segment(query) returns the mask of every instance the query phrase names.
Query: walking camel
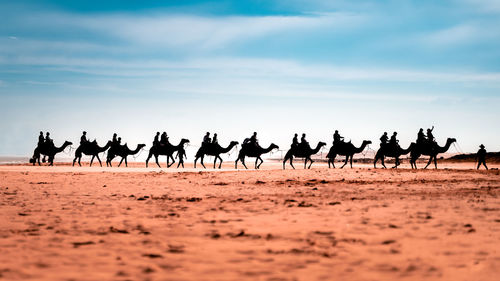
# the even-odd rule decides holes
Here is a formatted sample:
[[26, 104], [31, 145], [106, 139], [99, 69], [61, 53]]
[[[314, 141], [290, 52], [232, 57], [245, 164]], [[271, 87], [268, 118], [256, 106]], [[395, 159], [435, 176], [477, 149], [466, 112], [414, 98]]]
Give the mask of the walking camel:
[[395, 166], [392, 168], [396, 168], [400, 165], [400, 161], [399, 159], [402, 155], [406, 155], [407, 154], [415, 147], [416, 143], [412, 142], [407, 149], [402, 149], [401, 147], [397, 146], [396, 147], [392, 145], [386, 144], [381, 147], [380, 147], [375, 156], [374, 161], [374, 168], [376, 168], [376, 163], [380, 160], [383, 167], [383, 168], [387, 168], [384, 163], [385, 157], [391, 157], [395, 158]]
[[410, 153], [410, 162], [412, 169], [417, 169], [416, 162], [421, 155], [430, 156], [429, 160], [427, 164], [424, 168], [425, 169], [430, 165], [433, 160], [437, 170], [437, 155], [440, 153], [444, 153], [449, 150], [450, 146], [457, 140], [454, 138], [448, 138], [446, 142], [445, 146], [441, 147], [435, 142], [430, 142], [432, 143], [427, 142], [421, 143], [414, 146]]
[[[174, 153], [184, 146], [184, 144], [189, 143], [189, 139], [181, 139], [180, 143], [177, 145], [173, 145], [169, 143], [165, 144], [161, 144], [153, 145], [149, 151], [148, 158], [147, 156], [146, 163], [146, 167], [148, 167], [148, 165], [150, 158], [154, 155], [157, 166], [161, 168], [161, 167], [158, 161], [158, 156], [161, 155], [167, 156], [167, 169], [175, 163], [175, 160], [173, 156]], [[172, 163], [170, 164], [168, 159], [172, 159]]]
[[123, 145], [118, 145], [110, 148], [107, 155], [107, 160], [106, 162], [107, 166], [112, 167], [111, 161], [117, 156], [118, 156], [122, 157], [118, 166], [119, 168], [124, 160], [126, 167], [128, 167], [127, 158], [130, 155], [134, 155], [138, 153], [142, 148], [146, 146], [145, 144], [138, 144], [135, 150], [130, 150], [126, 144]]
[[48, 156], [48, 160], [49, 166], [53, 166], [53, 163], [55, 155], [61, 152], [68, 146], [72, 145], [72, 142], [66, 141], [65, 141], [63, 145], [59, 147], [55, 147], [53, 143], [48, 144], [44, 144], [35, 148], [33, 156], [30, 160], [30, 161], [34, 166], [37, 162], [39, 166], [41, 165], [40, 161], [41, 155], [43, 155]]
[[346, 142], [348, 143], [341, 142], [337, 144], [332, 146], [329, 152], [326, 157], [328, 158], [328, 165], [330, 169], [330, 163], [335, 169], [334, 161], [337, 155], [341, 155], [346, 156], [345, 161], [345, 162], [341, 167], [341, 169], [345, 166], [347, 165], [348, 161], [350, 161], [350, 166], [352, 169], [353, 155], [359, 153], [360, 153], [365, 149], [367, 145], [371, 144], [372, 142], [368, 140], [364, 140], [359, 148], [355, 147], [351, 142]]
[[[273, 143], [271, 143], [268, 148], [263, 148], [259, 146], [245, 145], [243, 145], [240, 151], [239, 151], [237, 159], [235, 161], [235, 169], [237, 169], [237, 167], [238, 161], [242, 161], [241, 162], [245, 168], [246, 169], [248, 169], [245, 163], [245, 157], [254, 157], [256, 158], [255, 165], [255, 169], [259, 169], [263, 161], [261, 157], [261, 155], [266, 154], [273, 150], [274, 149], [279, 149], [279, 146]], [[261, 163], [257, 164], [259, 160], [260, 162]]]
[[220, 154], [227, 153], [233, 149], [238, 143], [237, 141], [231, 141], [229, 145], [225, 148], [221, 147], [218, 143], [208, 143], [201, 146], [197, 152], [195, 156], [194, 164], [194, 168], [196, 168], [196, 164], [198, 159], [200, 159], [200, 162], [204, 169], [205, 168], [206, 168], [203, 162], [205, 154], [206, 155], [215, 156], [214, 163], [214, 169], [216, 168], [216, 164], [218, 159], [220, 160], [220, 163], [218, 168], [221, 169], [221, 166], [223, 161], [221, 157], [220, 158]]
[[[306, 147], [300, 144], [296, 147], [290, 148], [285, 155], [283, 162], [283, 169], [285, 169], [285, 165], [288, 160], [293, 169], [296, 169], [293, 165], [293, 157], [304, 158], [305, 158], [304, 163], [304, 169], [310, 169], [313, 162], [314, 162], [311, 158], [311, 156], [318, 153], [321, 148], [322, 147], [326, 145], [326, 143], [322, 142], [318, 142], [318, 143], [315, 149], [313, 149], [309, 146], [307, 145]], [[307, 168], [307, 162], [310, 161], [310, 164]]]
[[90, 167], [92, 165], [94, 158], [97, 158], [101, 167], [102, 167], [102, 163], [98, 155], [100, 153], [105, 151], [111, 146], [112, 142], [108, 141], [106, 145], [104, 147], [100, 147], [97, 142], [95, 139], [93, 142], [89, 142], [82, 144], [76, 149], [75, 153], [75, 157], [73, 160], [73, 167], [78, 159], [78, 165], [81, 166], [81, 159], [83, 154], [87, 155], [92, 156], [90, 163]]

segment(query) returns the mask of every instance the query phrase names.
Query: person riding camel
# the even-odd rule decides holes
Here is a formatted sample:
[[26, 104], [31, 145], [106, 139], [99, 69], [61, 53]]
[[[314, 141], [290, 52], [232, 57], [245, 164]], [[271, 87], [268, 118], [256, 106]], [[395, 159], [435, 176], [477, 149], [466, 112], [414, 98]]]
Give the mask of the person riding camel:
[[42, 144], [43, 145], [45, 139], [44, 138], [43, 133], [41, 130], [38, 138], [38, 146], [39, 148]]
[[48, 132], [47, 131], [44, 144], [48, 147], [52, 145], [53, 145], [53, 141], [50, 137], [50, 133]]
[[112, 139], [112, 144], [114, 145], [118, 143], [117, 137], [117, 133], [114, 133]]
[[207, 132], [203, 139], [202, 144], [202, 146], [206, 144], [212, 143], [211, 142], [210, 134], [211, 133]]
[[434, 137], [432, 133], [432, 132], [434, 128], [434, 127], [433, 125], [431, 129], [427, 129], [427, 139], [430, 144], [434, 143], [435, 141]]
[[309, 145], [309, 143], [306, 139], [306, 135], [307, 134], [303, 133], [301, 138], [301, 142], [300, 145], [303, 149], [311, 147]]
[[211, 144], [212, 143], [213, 144], [217, 144], [218, 143], [217, 134], [218, 133], [214, 133], [212, 140]]
[[86, 131], [83, 131], [82, 135], [80, 139], [80, 145], [86, 144], [88, 141], [86, 135]]
[[387, 144], [387, 143], [389, 139], [387, 133], [388, 132], [384, 132], [384, 133], [380, 138], [380, 147], [381, 147]]
[[479, 169], [481, 165], [482, 163], [486, 169], [487, 171], [488, 169], [485, 159], [486, 157], [487, 151], [486, 153], [485, 147], [482, 143], [480, 146], [480, 148], [477, 153], [477, 163], [478, 161], [477, 169]]
[[420, 128], [420, 129], [417, 136], [417, 144], [421, 144], [426, 142], [426, 140], [427, 140], [423, 131], [423, 128]]
[[333, 145], [336, 146], [334, 145], [338, 145], [343, 142], [344, 142], [344, 137], [340, 136], [340, 135], [338, 131], [339, 130], [335, 130], [335, 133], [333, 135]]
[[118, 146], [122, 145], [121, 144], [121, 137], [118, 137], [116, 144]]
[[166, 145], [167, 143], [168, 145], [168, 137], [166, 132], [163, 132], [160, 139], [160, 144]]
[[397, 140], [397, 132], [394, 132], [390, 139], [389, 144], [393, 147], [395, 148], [399, 146], [399, 140]]
[[298, 139], [298, 135], [299, 134], [295, 133], [293, 138], [292, 141], [291, 148], [296, 148], [299, 144]]
[[159, 143], [160, 132], [157, 132], [154, 138], [153, 142], [153, 146], [157, 146]]

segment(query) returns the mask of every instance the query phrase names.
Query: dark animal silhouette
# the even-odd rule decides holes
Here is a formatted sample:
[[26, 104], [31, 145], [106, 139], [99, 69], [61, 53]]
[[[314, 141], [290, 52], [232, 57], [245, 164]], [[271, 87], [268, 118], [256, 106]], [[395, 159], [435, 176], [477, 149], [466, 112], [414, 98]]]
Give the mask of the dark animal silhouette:
[[223, 161], [219, 154], [221, 154], [229, 152], [234, 147], [239, 143], [236, 141], [231, 141], [229, 145], [225, 148], [221, 147], [218, 143], [206, 143], [200, 147], [195, 156], [194, 164], [194, 168], [196, 168], [196, 164], [198, 159], [200, 159], [200, 162], [204, 169], [205, 168], [206, 168], [203, 162], [204, 158], [205, 154], [206, 155], [214, 156], [214, 169], [216, 168], [216, 164], [218, 159], [220, 160], [219, 169], [220, 169]]
[[82, 144], [76, 149], [75, 153], [75, 157], [73, 161], [73, 167], [78, 159], [78, 165], [81, 166], [81, 159], [83, 154], [87, 155], [92, 156], [90, 163], [91, 167], [94, 159], [95, 158], [97, 158], [101, 167], [102, 167], [102, 163], [98, 155], [100, 153], [105, 151], [112, 145], [112, 141], [108, 141], [106, 145], [104, 147], [100, 147], [97, 142], [95, 139], [93, 142], [87, 142]]
[[352, 169], [353, 155], [359, 153], [360, 153], [364, 150], [366, 146], [372, 143], [371, 141], [367, 140], [365, 140], [359, 148], [355, 147], [351, 142], [340, 142], [332, 147], [326, 157], [328, 158], [328, 165], [330, 169], [330, 163], [335, 169], [334, 161], [337, 155], [341, 155], [346, 156], [345, 161], [345, 163], [341, 166], [341, 170], [350, 160], [350, 165]]
[[[256, 158], [255, 165], [255, 169], [259, 169], [263, 161], [261, 157], [261, 155], [268, 153], [274, 149], [280, 149], [278, 148], [280, 147], [273, 143], [271, 143], [268, 148], [264, 148], [250, 144], [247, 144], [243, 145], [238, 154], [238, 156], [235, 162], [235, 169], [237, 169], [237, 167], [238, 161], [242, 161], [241, 162], [245, 168], [246, 169], [248, 169], [245, 163], [245, 157], [254, 157]], [[260, 162], [261, 163], [257, 164], [259, 160]]]
[[112, 167], [111, 161], [117, 156], [121, 156], [120, 164], [119, 162], [118, 168], [122, 163], [124, 160], [126, 167], [128, 167], [127, 158], [129, 155], [133, 155], [137, 154], [140, 150], [146, 146], [145, 144], [138, 144], [135, 150], [130, 150], [127, 145], [128, 144], [126, 144], [122, 145], [112, 146], [109, 151], [108, 150], [106, 165]]
[[447, 152], [450, 147], [452, 143], [456, 142], [456, 138], [448, 138], [446, 143], [444, 147], [439, 146], [436, 142], [427, 142], [418, 144], [413, 147], [410, 153], [410, 163], [412, 168], [417, 169], [416, 162], [421, 155], [430, 156], [429, 160], [427, 164], [424, 168], [425, 169], [430, 165], [433, 160], [437, 170], [437, 154]]
[[385, 165], [385, 157], [391, 157], [395, 158], [395, 166], [392, 168], [396, 168], [400, 165], [400, 161], [399, 159], [402, 155], [406, 155], [407, 154], [413, 149], [416, 144], [417, 143], [412, 142], [407, 149], [403, 149], [400, 147], [387, 144], [383, 145], [377, 152], [374, 159], [374, 168], [376, 168], [376, 163], [380, 160], [383, 167], [383, 168], [387, 168]]
[[[301, 158], [305, 158], [304, 163], [304, 168], [306, 168], [310, 169], [313, 162], [314, 162], [311, 158], [311, 156], [318, 153], [321, 148], [322, 147], [326, 145], [327, 144], [323, 142], [319, 142], [314, 150], [310, 146], [305, 147], [300, 144], [296, 147], [289, 149], [285, 155], [283, 162], [283, 169], [285, 169], [285, 165], [288, 160], [293, 169], [296, 169], [293, 165], [293, 157]], [[306, 166], [309, 161], [310, 163], [309, 167]]]
[[[169, 143], [165, 144], [158, 144], [153, 146], [149, 151], [148, 158], [147, 156], [146, 163], [146, 167], [148, 167], [148, 164], [150, 159], [154, 154], [156, 164], [161, 168], [161, 167], [158, 161], [158, 157], [159, 155], [163, 155], [167, 156], [167, 168], [168, 168], [175, 163], [175, 158], [174, 160], [173, 154], [181, 148], [183, 148], [184, 144], [189, 143], [189, 139], [181, 139], [180, 143], [177, 145], [173, 145]], [[172, 161], [171, 165], [169, 162], [170, 158]]]
[[52, 143], [49, 144], [45, 143], [36, 147], [34, 151], [33, 157], [30, 160], [30, 164], [31, 162], [34, 166], [37, 162], [39, 166], [40, 165], [41, 165], [40, 161], [41, 155], [44, 155], [48, 157], [48, 160], [49, 166], [53, 166], [53, 164], [54, 158], [56, 154], [61, 152], [68, 146], [72, 145], [72, 142], [66, 141], [65, 141], [63, 145], [59, 147], [55, 147]]

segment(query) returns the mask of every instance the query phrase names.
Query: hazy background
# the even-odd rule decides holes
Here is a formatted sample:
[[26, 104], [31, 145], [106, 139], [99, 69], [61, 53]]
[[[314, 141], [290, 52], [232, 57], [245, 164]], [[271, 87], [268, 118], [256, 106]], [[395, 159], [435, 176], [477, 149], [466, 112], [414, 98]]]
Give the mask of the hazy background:
[[36, 144], [39, 131], [50, 131], [57, 145], [68, 139], [77, 144], [82, 130], [86, 130], [89, 137], [103, 143], [116, 132], [132, 147], [139, 143], [151, 144], [155, 131], [167, 131], [173, 144], [185, 137], [198, 146], [206, 131], [217, 132], [222, 146], [233, 140], [241, 141], [255, 130], [263, 147], [273, 142], [287, 150], [294, 132], [306, 132], [312, 145], [321, 140], [331, 144], [333, 131], [337, 129], [357, 145], [364, 139], [372, 139], [376, 148], [381, 133], [397, 131], [403, 147], [415, 140], [418, 129], [435, 126], [434, 134], [441, 145], [449, 137], [455, 137], [464, 151], [476, 151], [479, 144], [484, 143], [489, 151], [499, 151], [500, 64], [500, 2], [486, 0], [414, 1], [291, 1], [28, 1], [0, 1], [0, 155], [30, 155]]

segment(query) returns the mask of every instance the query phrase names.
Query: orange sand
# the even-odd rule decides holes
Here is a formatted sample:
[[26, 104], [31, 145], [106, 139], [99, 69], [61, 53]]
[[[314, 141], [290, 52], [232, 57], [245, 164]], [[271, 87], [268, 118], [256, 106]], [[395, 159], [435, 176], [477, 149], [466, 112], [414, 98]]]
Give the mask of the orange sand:
[[[329, 170], [316, 163], [311, 170], [304, 170], [297, 160], [297, 170], [281, 171], [279, 164], [264, 163], [262, 171], [182, 172], [154, 169], [132, 168], [0, 166], [0, 279], [72, 280], [498, 280], [500, 271], [500, 171], [479, 171], [461, 169], [413, 171], [408, 169], [386, 170], [363, 168]], [[468, 163], [452, 167], [470, 168]]]

